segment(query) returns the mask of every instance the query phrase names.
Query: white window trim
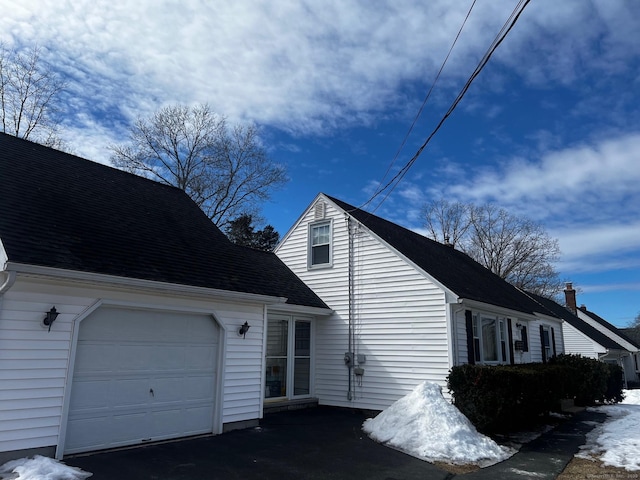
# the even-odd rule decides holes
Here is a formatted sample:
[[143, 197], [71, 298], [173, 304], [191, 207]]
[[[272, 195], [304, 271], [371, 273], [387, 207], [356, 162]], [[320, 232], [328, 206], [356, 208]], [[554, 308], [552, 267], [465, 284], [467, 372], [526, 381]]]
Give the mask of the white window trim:
[[[333, 223], [332, 219], [327, 219], [310, 223], [308, 229], [308, 246], [307, 265], [309, 270], [331, 268], [333, 265]], [[312, 242], [313, 237], [312, 233], [314, 228], [329, 225], [329, 259], [328, 263], [312, 265], [312, 251], [313, 247]]]
[[[477, 340], [478, 349], [476, 354], [480, 357], [476, 361], [476, 363], [486, 365], [506, 365], [510, 363], [510, 354], [512, 347], [509, 343], [508, 338], [508, 320], [506, 317], [480, 312], [475, 312], [472, 318], [472, 322], [474, 337], [474, 344]], [[495, 340], [497, 360], [484, 360], [484, 354], [482, 328], [482, 319], [495, 320], [495, 324], [496, 336]], [[505, 344], [505, 359], [502, 358], [502, 348], [503, 336]]]
[[540, 340], [545, 350], [545, 358], [543, 358], [543, 361], [549, 361], [553, 356], [554, 347], [553, 343], [552, 326], [544, 324], [542, 326], [542, 331], [547, 334], [548, 341], [548, 345], [544, 344], [544, 335]]
[[[289, 400], [311, 398], [315, 397], [315, 322], [312, 317], [278, 314], [271, 314], [269, 318], [275, 320], [283, 320], [288, 323], [287, 332], [287, 353], [286, 357], [287, 363], [286, 381], [287, 387], [287, 393], [285, 396], [273, 397], [264, 397], [264, 403], [276, 403], [285, 400]], [[295, 324], [297, 321], [309, 323], [310, 327], [309, 378], [309, 393], [294, 395], [294, 389], [295, 375], [294, 366], [296, 357], [295, 352]]]

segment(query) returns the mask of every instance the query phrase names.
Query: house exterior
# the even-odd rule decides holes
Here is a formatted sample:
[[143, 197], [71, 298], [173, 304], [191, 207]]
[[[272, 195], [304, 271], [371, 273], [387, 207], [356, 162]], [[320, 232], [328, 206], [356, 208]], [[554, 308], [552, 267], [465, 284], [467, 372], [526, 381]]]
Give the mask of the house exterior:
[[637, 384], [639, 380], [640, 368], [640, 344], [622, 331], [596, 314], [587, 310], [584, 305], [577, 307], [576, 292], [571, 283], [567, 283], [564, 291], [566, 309], [572, 313], [579, 321], [568, 321], [563, 326], [565, 338], [565, 346], [567, 353], [573, 353], [620, 365], [624, 372], [626, 383], [632, 382]]
[[531, 298], [489, 271], [463, 253], [324, 194], [319, 194], [291, 228], [276, 249], [276, 253], [292, 271], [316, 292], [335, 313], [315, 326], [315, 393], [321, 404], [381, 410], [385, 408], [425, 380], [436, 382], [444, 387], [451, 367], [466, 363], [500, 364], [538, 362], [563, 352], [562, 321]]
[[[181, 190], [0, 133], [0, 415], [0, 462], [37, 453], [60, 458], [64, 455], [200, 434], [214, 433], [257, 423], [264, 410], [267, 380], [267, 361], [277, 353], [277, 366], [269, 372], [279, 380], [277, 395], [282, 399], [312, 397], [311, 334], [317, 320], [331, 313], [326, 304], [288, 269], [276, 255], [233, 245]], [[281, 337], [269, 341], [265, 330], [269, 319], [278, 319]]]

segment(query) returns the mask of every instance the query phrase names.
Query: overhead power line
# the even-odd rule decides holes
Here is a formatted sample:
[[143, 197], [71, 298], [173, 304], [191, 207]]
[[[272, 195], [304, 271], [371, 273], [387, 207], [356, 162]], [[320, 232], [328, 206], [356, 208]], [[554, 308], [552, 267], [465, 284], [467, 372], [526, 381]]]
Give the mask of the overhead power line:
[[426, 95], [412, 123], [404, 137], [400, 145], [388, 167], [375, 193], [376, 196], [380, 187], [393, 167], [396, 161], [403, 149], [417, 122], [421, 115], [440, 77], [449, 58], [474, 7], [477, 0], [473, 0], [465, 17], [442, 63], [439, 70]]
[[369, 204], [377, 197], [386, 191], [385, 195], [372, 212], [375, 212], [389, 196], [410, 169], [415, 163], [428, 144], [456, 108], [469, 89], [471, 85], [486, 65], [495, 51], [515, 25], [524, 10], [531, 0], [520, 0], [514, 9], [510, 16], [496, 36], [486, 52], [447, 111], [432, 131], [424, 142], [412, 157], [393, 178], [382, 187], [377, 190], [359, 209]]

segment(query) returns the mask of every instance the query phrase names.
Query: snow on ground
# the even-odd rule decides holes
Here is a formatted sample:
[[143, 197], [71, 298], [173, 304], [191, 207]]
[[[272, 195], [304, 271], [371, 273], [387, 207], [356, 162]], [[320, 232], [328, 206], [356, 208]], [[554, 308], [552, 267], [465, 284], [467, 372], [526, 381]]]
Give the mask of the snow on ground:
[[607, 420], [602, 424], [597, 425], [587, 436], [586, 443], [576, 456], [583, 458], [600, 460], [607, 466], [611, 466], [623, 468], [629, 471], [640, 471], [640, 390], [625, 390], [625, 400], [619, 404], [600, 407], [594, 409], [607, 414]]
[[74, 467], [70, 467], [53, 459], [43, 456], [37, 455], [32, 458], [24, 458], [17, 460], [9, 461], [0, 467], [0, 479], [5, 480], [84, 480], [93, 474]]
[[454, 406], [442, 396], [441, 386], [425, 381], [406, 396], [397, 401], [377, 416], [364, 422], [363, 429], [372, 439], [396, 448], [406, 453], [428, 461], [441, 461], [453, 464], [476, 464], [480, 466], [486, 466], [500, 462], [514, 454], [515, 450], [499, 445], [491, 439], [479, 433], [468, 419]]

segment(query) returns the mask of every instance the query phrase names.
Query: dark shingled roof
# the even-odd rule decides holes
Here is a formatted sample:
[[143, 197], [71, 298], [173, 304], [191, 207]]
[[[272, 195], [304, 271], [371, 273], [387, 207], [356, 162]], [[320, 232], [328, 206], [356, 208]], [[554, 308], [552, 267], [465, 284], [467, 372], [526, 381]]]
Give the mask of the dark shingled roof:
[[0, 238], [11, 262], [231, 291], [272, 296], [287, 297], [290, 304], [327, 308], [326, 304], [285, 266], [275, 254], [258, 251], [233, 245], [182, 190], [8, 135], [0, 133], [0, 189], [1, 195]]
[[578, 309], [586, 314], [592, 319], [607, 329], [633, 345], [637, 348], [640, 348], [640, 344], [632, 338], [613, 325], [596, 314], [592, 312], [587, 310], [586, 307], [583, 306]]
[[607, 349], [626, 350], [625, 348], [610, 338], [575, 315], [571, 311], [552, 300], [532, 293], [528, 293], [531, 297], [547, 309], [590, 338]]
[[521, 291], [475, 261], [466, 254], [455, 249], [432, 240], [398, 225], [359, 209], [335, 198], [325, 195], [329, 199], [430, 275], [461, 298], [482, 302], [530, 314], [542, 310], [539, 305]]

